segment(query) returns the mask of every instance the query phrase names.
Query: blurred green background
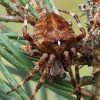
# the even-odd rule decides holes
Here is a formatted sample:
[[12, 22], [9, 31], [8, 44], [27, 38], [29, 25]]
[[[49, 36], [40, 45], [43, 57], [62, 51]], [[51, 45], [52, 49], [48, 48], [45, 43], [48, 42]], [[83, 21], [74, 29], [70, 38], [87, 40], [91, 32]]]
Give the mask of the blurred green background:
[[[54, 0], [56, 5], [58, 9], [70, 11], [75, 13], [79, 15], [83, 14], [82, 13], [78, 8], [78, 5], [81, 4], [85, 3], [87, 1], [83, 0]], [[0, 22], [0, 23], [5, 25], [9, 28], [13, 30], [12, 32], [16, 32], [20, 34], [22, 34], [22, 28], [23, 24], [19, 23], [14, 23], [10, 22], [6, 23], [8, 22]], [[55, 93], [47, 89], [46, 88], [46, 93], [48, 94], [46, 94], [48, 99], [46, 100], [66, 100], [66, 99], [59, 96]], [[76, 34], [79, 34], [80, 32], [77, 25], [76, 21], [71, 17], [70, 16], [63, 13], [61, 13], [61, 17], [62, 16], [66, 19], [71, 19], [72, 21], [74, 30]], [[92, 68], [90, 67], [84, 66], [80, 71], [80, 75], [81, 77], [84, 76], [84, 72], [86, 77], [88, 75], [93, 75], [91, 74], [92, 72]], [[40, 89], [40, 90], [35, 97], [35, 100], [41, 100], [41, 95], [44, 95], [40, 93], [44, 93], [40, 91], [43, 89]], [[31, 84], [31, 87], [34, 92], [35, 87], [37, 83], [32, 81], [31, 81], [27, 83]], [[5, 8], [0, 5], [0, 14], [5, 15], [6, 15], [5, 10]], [[18, 82], [19, 84], [22, 80], [22, 78], [15, 74], [13, 74], [13, 75]], [[83, 26], [85, 27], [86, 16], [82, 17], [80, 19]], [[28, 31], [29, 33], [33, 33], [33, 26], [32, 28], [29, 24], [28, 27]], [[13, 67], [11, 64], [6, 61], [2, 58], [0, 58], [4, 60], [2, 61], [5, 61], [5, 63], [7, 66], [11, 66]], [[6, 81], [5, 77], [3, 76], [1, 72], [0, 73], [0, 78], [1, 78]], [[33, 91], [28, 90], [31, 95], [31, 93]], [[90, 89], [92, 87], [86, 87]], [[1, 98], [0, 100], [2, 100]], [[74, 73], [74, 70], [73, 71]]]

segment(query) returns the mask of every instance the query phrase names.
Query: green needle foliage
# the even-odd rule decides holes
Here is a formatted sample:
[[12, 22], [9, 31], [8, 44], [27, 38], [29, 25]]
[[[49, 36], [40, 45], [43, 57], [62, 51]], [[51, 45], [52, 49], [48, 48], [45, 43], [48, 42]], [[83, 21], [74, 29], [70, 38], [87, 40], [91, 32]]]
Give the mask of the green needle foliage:
[[[9, 37], [13, 38], [13, 37], [13, 33], [11, 37], [8, 32], [8, 37], [7, 37], [7, 33], [3, 33], [1, 30], [0, 35], [0, 53], [2, 57], [3, 57], [9, 62], [17, 68], [23, 72], [23, 73], [25, 77], [26, 73], [28, 73], [34, 68], [35, 64], [38, 60], [38, 58], [29, 57], [29, 55], [22, 51], [21, 46], [20, 47], [21, 43], [20, 39], [17, 43], [18, 44], [20, 45], [15, 46], [14, 41], [15, 41], [16, 43], [15, 39], [15, 35], [17, 38], [17, 35], [14, 34], [14, 39], [13, 39], [13, 40], [8, 38]], [[48, 81], [48, 79], [44, 84], [44, 86], [55, 92], [64, 97], [74, 100], [77, 100], [73, 97], [69, 96], [68, 92], [73, 93], [74, 93], [74, 91], [72, 87], [72, 85], [70, 85], [70, 82], [65, 80], [59, 82], [59, 80], [54, 81], [51, 85]], [[14, 87], [15, 86], [18, 84], [16, 80], [17, 79], [14, 79], [3, 63], [4, 62], [0, 61], [0, 69], [11, 85], [12, 86]], [[17, 92], [18, 93], [15, 97], [14, 95], [14, 99], [16, 96], [16, 99], [18, 94], [18, 99], [16, 100], [27, 100], [29, 96], [26, 93], [22, 88], [19, 88], [17, 91]], [[1, 90], [3, 91], [1, 92], [5, 94], [7, 91], [11, 90], [10, 89], [7, 85], [2, 79], [1, 82], [0, 88], [4, 87], [5, 85], [5, 89]], [[34, 76], [32, 80], [36, 81], [37, 82], [38, 82], [41, 76], [40, 73], [36, 73], [35, 78]], [[11, 97], [9, 95], [5, 95], [7, 96]], [[9, 94], [11, 95], [13, 93]], [[15, 93], [14, 91], [13, 94]], [[23, 41], [25, 41], [24, 39]], [[20, 75], [19, 73], [18, 75]]]
[[[40, 17], [39, 15], [31, 5], [30, 4], [28, 9], [29, 11], [35, 18], [36, 19]], [[18, 0], [25, 6], [26, 6], [26, 0]]]
[[[13, 32], [14, 33], [5, 33], [1, 31], [0, 32], [0, 52], [1, 58], [3, 57], [5, 59], [15, 67], [19, 70], [21, 71], [17, 73], [17, 70], [15, 69], [11, 69], [11, 66], [9, 71], [8, 72], [9, 67], [6, 66], [2, 60], [0, 60], [0, 69], [3, 74], [6, 78], [8, 80], [9, 84], [5, 82], [5, 81], [0, 78], [0, 97], [5, 100], [28, 100], [28, 99], [31, 94], [28, 94], [26, 90], [31, 88], [29, 87], [24, 90], [21, 88], [20, 88], [13, 92], [9, 94], [6, 94], [6, 92], [7, 92], [18, 84], [16, 80], [11, 74], [12, 73], [17, 75], [22, 78], [26, 76], [26, 73], [29, 73], [33, 69], [37, 62], [38, 62], [39, 58], [35, 57], [31, 57], [29, 54], [22, 50], [21, 46], [27, 44], [27, 41], [25, 40], [21, 40], [17, 38], [21, 36], [19, 36]], [[55, 82], [49, 83], [48, 79], [44, 84], [44, 88], [45, 87], [66, 98], [70, 100], [76, 100], [76, 98], [68, 94], [70, 93], [74, 93], [73, 87], [72, 86], [68, 77], [67, 76], [66, 80], [61, 80], [63, 81], [57, 80], [53, 81]], [[5, 6], [20, 16], [21, 14], [21, 12], [20, 14], [17, 8], [12, 5], [9, 1], [10, 0], [0, 0], [4, 6]], [[57, 14], [58, 12], [53, 0], [43, 0], [44, 4], [47, 6], [48, 6], [49, 11], [55, 11]], [[40, 17], [39, 15], [34, 9], [30, 4], [28, 9], [31, 14], [37, 19]], [[31, 80], [38, 82], [41, 76], [41, 75], [38, 71], [33, 78]], [[26, 4], [26, 0], [19, 0], [25, 7]], [[46, 95], [42, 95], [44, 96], [43, 100], [47, 100], [47, 99]], [[43, 88], [44, 93], [46, 93], [44, 89]], [[17, 40], [17, 44], [16, 42]]]

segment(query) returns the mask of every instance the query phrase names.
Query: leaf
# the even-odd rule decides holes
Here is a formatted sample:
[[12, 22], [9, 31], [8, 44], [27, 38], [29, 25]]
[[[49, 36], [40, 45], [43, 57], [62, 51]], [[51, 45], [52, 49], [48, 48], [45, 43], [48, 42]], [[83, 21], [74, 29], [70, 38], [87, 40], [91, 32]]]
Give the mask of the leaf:
[[[18, 83], [16, 81], [8, 71], [5, 67], [1, 60], [0, 61], [0, 69], [4, 75], [10, 83], [11, 84], [14, 86], [16, 86]], [[20, 88], [16, 90], [18, 91], [18, 92], [21, 97], [25, 100], [29, 99], [28, 98], [27, 94], [25, 94], [24, 90], [21, 88]], [[3, 92], [7, 92], [11, 89], [8, 88]], [[1, 81], [1, 85], [4, 86], [2, 84], [6, 85]]]
[[[25, 66], [23, 68], [24, 72], [27, 67], [29, 71], [30, 70], [31, 70], [30, 66], [31, 68], [34, 64], [32, 66], [32, 62], [28, 60], [27, 61], [27, 57], [25, 57], [23, 53], [15, 46], [14, 47], [14, 43], [13, 45], [10, 40], [3, 34], [0, 34], [0, 39], [4, 45], [10, 52], [10, 54], [14, 56], [15, 58], [16, 59], [22, 63], [20, 64], [24, 64], [21, 66]], [[1, 48], [2, 48], [2, 47], [1, 46]], [[4, 47], [3, 46], [3, 48], [4, 48]], [[2, 53], [3, 53], [3, 52], [2, 51]], [[5, 56], [6, 56], [6, 55], [5, 54]]]
[[5, 95], [4, 94], [5, 94], [6, 97], [4, 98], [8, 100], [9, 99], [9, 100], [23, 100], [17, 95], [14, 92], [12, 94], [9, 94], [9, 95], [5, 94], [9, 90], [11, 89], [6, 84], [2, 79], [0, 79], [0, 93], [5, 93], [1, 95], [0, 97]]
[[[0, 43], [3, 45], [0, 45], [0, 53], [6, 60], [12, 64], [17, 68], [22, 71], [26, 76], [26, 73], [29, 73], [32, 69], [32, 68], [35, 64], [37, 60], [36, 59], [38, 58], [29, 57], [29, 56], [24, 53], [26, 52], [22, 52], [22, 49], [17, 47], [18, 46], [14, 45], [13, 41], [12, 43], [13, 40], [9, 40], [9, 39], [5, 34], [1, 33], [0, 36]], [[73, 93], [74, 93], [74, 90], [72, 89], [72, 85], [70, 84], [68, 80], [61, 81], [57, 80], [59, 81], [55, 81], [51, 84], [47, 81], [49, 80], [47, 80], [44, 85], [45, 86], [55, 92], [64, 97], [69, 98], [73, 98], [73, 100], [75, 99], [75, 98], [68, 95], [68, 92]], [[18, 83], [16, 81], [8, 71], [2, 62], [1, 60], [0, 63], [0, 68], [2, 72], [10, 83], [11, 85], [16, 86]], [[28, 98], [28, 97], [25, 92], [25, 91], [22, 90], [22, 88], [20, 88], [17, 90], [21, 97], [22, 98], [25, 100], [29, 99]], [[37, 82], [38, 82], [41, 76], [41, 75], [38, 71], [35, 76], [31, 79], [33, 80]], [[17, 43], [19, 44], [19, 40]]]
[[[11, 85], [9, 85], [1, 79], [0, 80], [0, 85], [1, 95], [3, 99], [5, 95], [6, 96], [10, 99], [8, 100], [27, 100], [29, 98], [25, 91], [21, 88], [20, 88], [8, 95], [4, 94], [10, 90], [9, 86], [10, 87], [18, 85], [17, 81], [15, 80], [11, 74], [12, 73], [16, 74], [18, 76], [23, 75], [20, 77], [24, 76], [25, 78], [26, 73], [28, 73], [33, 69], [35, 65], [38, 61], [38, 58], [34, 57], [30, 57], [25, 51], [22, 51], [21, 46], [22, 45], [27, 42], [25, 41], [17, 41], [18, 35], [11, 32], [10, 34], [6, 32], [6, 34], [0, 31], [0, 55], [4, 58], [15, 67], [21, 71], [20, 73], [16, 73], [16, 71], [15, 69], [11, 70], [11, 69], [8, 71], [6, 67], [2, 61], [0, 59], [0, 69], [7, 79], [10, 84]], [[64, 97], [72, 100], [76, 100], [75, 98], [69, 95], [69, 91], [70, 93], [74, 93], [73, 87], [72, 86], [68, 80], [61, 81], [59, 80], [52, 82], [54, 83], [49, 83], [48, 80], [44, 83], [44, 86]], [[19, 9], [10, 2], [8, 1], [10, 0], [0, 0], [4, 6], [12, 11], [16, 14], [23, 18], [24, 14], [19, 11]], [[59, 13], [55, 5], [53, 0], [42, 0], [47, 7], [46, 10], [48, 12], [54, 12], [58, 14], [60, 14]], [[40, 18], [40, 14], [36, 12], [36, 11], [32, 6], [30, 3], [28, 9], [33, 18], [36, 19], [36, 20]], [[31, 79], [34, 81], [38, 82], [41, 76], [41, 75], [38, 71], [35, 76]], [[20, 1], [22, 5], [26, 6], [26, 0], [18, 0]], [[44, 99], [43, 97], [43, 100], [46, 99], [46, 94]], [[44, 93], [45, 91], [43, 90], [42, 92]], [[10, 70], [12, 72], [9, 72]], [[2, 89], [3, 87], [4, 89], [4, 90]], [[26, 90], [27, 92], [27, 87]], [[16, 92], [17, 90], [17, 94]]]
[[69, 99], [70, 100], [78, 100], [76, 98], [71, 96], [72, 95], [68, 95], [70, 94], [64, 91], [62, 91], [58, 88], [59, 89], [55, 89], [52, 87], [48, 86], [49, 89], [64, 97]]
[[[40, 16], [39, 15], [31, 5], [27, 5], [29, 6], [28, 9], [31, 14], [36, 18], [34, 19], [38, 19]], [[19, 0], [25, 7], [27, 2], [26, 0], [25, 0]]]

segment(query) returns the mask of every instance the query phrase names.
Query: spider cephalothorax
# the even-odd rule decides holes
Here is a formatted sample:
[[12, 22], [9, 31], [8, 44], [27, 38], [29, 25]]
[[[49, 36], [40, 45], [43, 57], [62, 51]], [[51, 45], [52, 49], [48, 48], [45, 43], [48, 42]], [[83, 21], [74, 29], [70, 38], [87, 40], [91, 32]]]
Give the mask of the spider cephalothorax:
[[[76, 50], [74, 47], [75, 44], [84, 38], [86, 34], [84, 29], [80, 23], [80, 22], [77, 15], [73, 13], [64, 11], [61, 11], [68, 14], [75, 18], [78, 24], [78, 26], [81, 32], [83, 33], [76, 37], [69, 21], [65, 21], [62, 17], [54, 13], [47, 13], [42, 16], [37, 22], [35, 26], [33, 38], [27, 32], [27, 12], [28, 6], [26, 5], [24, 21], [23, 34], [24, 38], [28, 40], [29, 42], [28, 50], [32, 56], [40, 55], [41, 57], [38, 63], [30, 74], [25, 78], [23, 82], [10, 91], [7, 93], [9, 93], [15, 90], [24, 84], [33, 77], [33, 76], [40, 68], [42, 75], [39, 82], [38, 83], [35, 90], [32, 94], [29, 100], [33, 100], [32, 99], [38, 90], [44, 82], [47, 76], [48, 76], [52, 79], [53, 77], [62, 78], [64, 77], [64, 70], [69, 72], [72, 84], [74, 87], [75, 93], [77, 96], [78, 100], [80, 100], [80, 94], [81, 96], [80, 89], [80, 79], [78, 65], [78, 58]], [[75, 64], [75, 73], [76, 79], [75, 79], [71, 69], [71, 62], [72, 58]], [[40, 51], [38, 52], [32, 52], [33, 48], [36, 48]]]
[[69, 50], [70, 46], [70, 45], [74, 44], [75, 38], [75, 36], [74, 36], [72, 28], [69, 26], [68, 22], [67, 22], [60, 16], [56, 14], [52, 13], [48, 13], [46, 14], [39, 20], [35, 26], [35, 33], [33, 37], [33, 40], [38, 49], [42, 52], [45, 52], [49, 54], [55, 54], [56, 57], [61, 57], [64, 51], [65, 50]]

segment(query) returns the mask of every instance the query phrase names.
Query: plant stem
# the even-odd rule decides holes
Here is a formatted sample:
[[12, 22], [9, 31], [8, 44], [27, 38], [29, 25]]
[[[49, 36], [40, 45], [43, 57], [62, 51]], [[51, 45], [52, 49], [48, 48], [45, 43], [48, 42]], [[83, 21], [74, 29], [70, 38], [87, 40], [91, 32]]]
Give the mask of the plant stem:
[[2, 6], [3, 5], [7, 8], [8, 8], [16, 14], [22, 17], [23, 18], [22, 14], [12, 3], [7, 0], [0, 0], [2, 2]]
[[[34, 17], [36, 19], [40, 18], [40, 16], [30, 4], [28, 8], [29, 11]], [[26, 2], [27, 4], [26, 0], [19, 0], [24, 6], [26, 6]]]
[[100, 70], [98, 73], [97, 71], [94, 75], [94, 81], [95, 91], [91, 99], [89, 100], [100, 100]]
[[55, 5], [54, 0], [41, 0], [43, 1], [45, 5], [47, 10], [49, 11], [47, 12], [52, 12], [52, 11], [59, 15], [59, 11], [57, 9]]
[[16, 22], [23, 23], [23, 19], [21, 17], [15, 16], [8, 16], [0, 15], [0, 21], [7, 22]]

